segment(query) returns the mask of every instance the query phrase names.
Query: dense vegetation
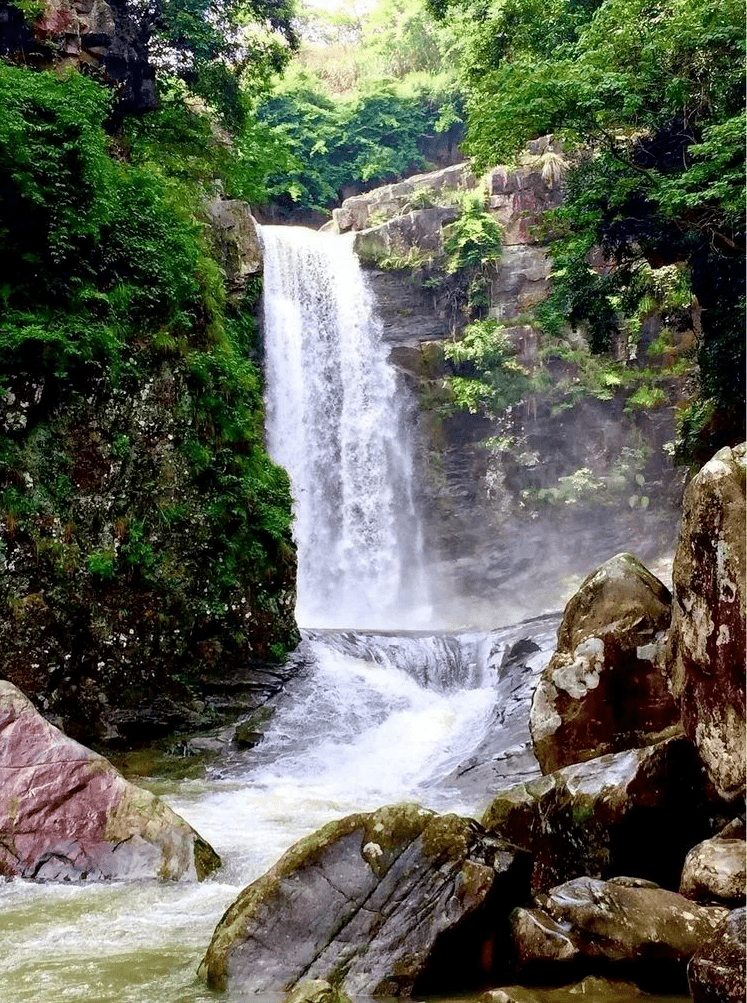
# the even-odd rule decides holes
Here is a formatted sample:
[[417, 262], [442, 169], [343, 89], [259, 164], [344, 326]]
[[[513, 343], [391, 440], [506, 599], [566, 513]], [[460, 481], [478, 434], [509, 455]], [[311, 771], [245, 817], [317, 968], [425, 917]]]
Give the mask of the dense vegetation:
[[[112, 98], [106, 88], [74, 71], [60, 76], [0, 64], [0, 242], [4, 263], [0, 333], [0, 516], [3, 521], [0, 646], [3, 672], [64, 717], [67, 726], [86, 734], [101, 726], [102, 706], [149, 707], [156, 696], [185, 700], [201, 673], [240, 661], [281, 657], [297, 640], [293, 615], [295, 559], [291, 536], [288, 479], [264, 452], [261, 378], [250, 358], [254, 345], [252, 304], [229, 304], [200, 212], [201, 184], [211, 173], [202, 153], [197, 178], [175, 177], [167, 156], [157, 164], [149, 125], [133, 127], [131, 163], [122, 160], [123, 138], [112, 140], [104, 130]], [[176, 115], [167, 102], [152, 126], [163, 134]], [[166, 721], [178, 724], [178, 712], [168, 711]]]
[[269, 181], [273, 198], [286, 209], [299, 205], [328, 211], [346, 191], [365, 190], [427, 166], [427, 141], [449, 132], [461, 137], [462, 100], [453, 57], [456, 42], [452, 31], [429, 18], [420, 0], [383, 0], [366, 20], [343, 14], [332, 16], [308, 12], [301, 16], [300, 27], [305, 40], [297, 57], [270, 94], [257, 103], [257, 117], [286, 140], [296, 165], [272, 171]]
[[[584, 324], [594, 351], [606, 351], [614, 335], [663, 305], [650, 267], [683, 263], [702, 315], [702, 332], [698, 355], [701, 385], [692, 405], [680, 418], [680, 451], [683, 458], [702, 460], [722, 443], [738, 441], [744, 434], [744, 40], [742, 3], [707, 0], [556, 0], [548, 5], [514, 0], [493, 4], [477, 0], [428, 0], [435, 17], [462, 24], [465, 39], [462, 67], [468, 95], [468, 149], [479, 167], [511, 159], [526, 140], [550, 131], [565, 142], [570, 163], [564, 203], [550, 224], [556, 270], [554, 292], [542, 315], [545, 328], [555, 332], [564, 324]], [[609, 267], [592, 269], [590, 259], [599, 247]]]

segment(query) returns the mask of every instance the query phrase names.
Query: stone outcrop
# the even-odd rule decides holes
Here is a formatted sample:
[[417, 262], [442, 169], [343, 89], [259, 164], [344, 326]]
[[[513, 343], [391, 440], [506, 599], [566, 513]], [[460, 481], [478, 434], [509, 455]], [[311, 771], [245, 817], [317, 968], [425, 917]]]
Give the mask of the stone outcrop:
[[380, 224], [405, 215], [423, 194], [430, 198], [443, 197], [450, 192], [466, 191], [475, 188], [477, 180], [466, 164], [460, 163], [434, 172], [413, 176], [402, 182], [377, 188], [371, 192], [345, 199], [340, 208], [333, 210], [333, 230], [338, 233], [372, 229], [372, 218]]
[[518, 786], [494, 799], [481, 820], [487, 831], [533, 853], [532, 890], [539, 894], [562, 882], [584, 875], [602, 879], [622, 873], [633, 874], [672, 889], [678, 889], [684, 860], [689, 850], [720, 827], [724, 806], [713, 792], [692, 745], [684, 737], [670, 739], [654, 746], [612, 754], [565, 768], [543, 778]]
[[261, 274], [263, 265], [262, 249], [256, 222], [253, 216], [249, 205], [239, 200], [225, 200], [217, 198], [206, 204], [205, 209], [211, 228], [216, 251], [216, 256], [224, 271], [228, 294], [238, 300], [242, 297], [249, 276]]
[[747, 447], [743, 444], [732, 449], [727, 447], [718, 452], [691, 481], [685, 494], [683, 516], [673, 572], [674, 601], [667, 662], [672, 692], [679, 704], [686, 733], [695, 744], [715, 785], [725, 797], [735, 797], [745, 792], [745, 463]]
[[663, 636], [670, 620], [670, 594], [664, 585], [630, 554], [618, 554], [589, 575], [566, 607], [558, 634], [558, 646], [536, 689], [531, 708], [530, 722], [535, 752], [543, 772], [548, 773], [572, 763], [651, 743], [679, 726], [679, 712], [670, 694], [660, 660]]
[[[219, 604], [207, 601], [217, 578], [210, 570], [230, 535], [215, 513], [216, 485], [197, 469], [194, 450], [199, 441], [198, 465], [227, 462], [206, 424], [197, 419], [207, 390], [186, 359], [138, 356], [139, 377], [124, 387], [96, 378], [80, 386], [28, 379], [14, 382], [13, 401], [0, 406], [0, 420], [23, 432], [15, 433], [27, 465], [18, 471], [30, 510], [43, 496], [44, 518], [9, 526], [0, 555], [0, 675], [20, 688], [46, 716], [79, 741], [121, 747], [147, 743], [174, 731], [209, 727], [257, 710], [287, 679], [275, 652], [292, 648], [298, 639], [294, 617], [296, 565], [290, 528], [281, 543], [267, 543], [268, 564], [241, 556], [228, 601]], [[61, 475], [69, 485], [65, 495], [49, 494]], [[168, 585], [154, 573], [168, 561]]]
[[744, 1003], [746, 992], [745, 980], [747, 929], [745, 918], [747, 910], [743, 907], [731, 912], [723, 923], [705, 943], [699, 946], [688, 967], [689, 988], [694, 1003]]
[[681, 894], [698, 901], [718, 903], [735, 907], [743, 903], [747, 892], [746, 883], [747, 844], [744, 839], [726, 838], [718, 836], [700, 843], [691, 849], [685, 860], [680, 885]]
[[166, 880], [200, 880], [221, 864], [215, 852], [191, 827], [156, 796], [127, 782], [107, 760], [67, 737], [43, 719], [17, 688], [0, 680], [0, 875], [56, 881], [160, 878]]
[[116, 93], [116, 116], [142, 112], [156, 108], [155, 73], [148, 56], [148, 29], [143, 30], [133, 17], [125, 0], [44, 0], [38, 15], [25, 21], [18, 10], [8, 3], [0, 3], [0, 53], [19, 58], [39, 69], [73, 66], [99, 69]]
[[289, 989], [303, 979], [325, 979], [351, 994], [408, 995], [413, 991], [448, 991], [451, 980], [462, 986], [470, 971], [484, 973], [496, 963], [490, 952], [496, 930], [526, 893], [526, 868], [522, 853], [502, 842], [486, 837], [478, 823], [452, 815], [438, 816], [415, 805], [399, 805], [333, 822], [291, 848], [269, 872], [244, 890], [219, 923], [199, 972], [212, 988], [231, 988], [244, 993]]
[[710, 940], [729, 914], [723, 907], [697, 905], [680, 895], [636, 878], [619, 877], [604, 881], [581, 877], [552, 889], [549, 894], [538, 899], [537, 908], [516, 910], [511, 919], [512, 935], [520, 966], [528, 973], [532, 970], [548, 973], [554, 968], [606, 967], [633, 975], [641, 986], [670, 991], [684, 988], [686, 965], [704, 942]]

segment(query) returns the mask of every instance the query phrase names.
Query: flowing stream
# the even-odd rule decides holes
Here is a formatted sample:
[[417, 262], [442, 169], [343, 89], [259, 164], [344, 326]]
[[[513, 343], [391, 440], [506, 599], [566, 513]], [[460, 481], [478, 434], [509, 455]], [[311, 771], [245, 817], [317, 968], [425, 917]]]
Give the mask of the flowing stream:
[[[294, 841], [335, 817], [412, 799], [434, 809], [479, 814], [493, 791], [537, 772], [528, 737], [528, 701], [533, 681], [552, 650], [558, 617], [546, 616], [513, 628], [472, 633], [402, 632], [429, 621], [428, 586], [422, 571], [422, 539], [414, 500], [407, 400], [386, 361], [369, 298], [349, 240], [287, 228], [264, 228], [268, 436], [271, 453], [290, 470], [296, 505], [296, 535], [299, 548], [299, 621], [306, 629], [296, 660], [300, 670], [280, 697], [263, 741], [252, 751], [226, 754], [200, 780], [148, 782], [214, 846], [225, 864], [215, 877], [200, 884], [128, 883], [74, 886], [12, 881], [0, 885], [0, 1003], [202, 1003], [241, 996], [215, 996], [194, 975], [219, 917], [245, 885], [265, 871]], [[518, 641], [529, 638], [522, 659], [511, 658]]]

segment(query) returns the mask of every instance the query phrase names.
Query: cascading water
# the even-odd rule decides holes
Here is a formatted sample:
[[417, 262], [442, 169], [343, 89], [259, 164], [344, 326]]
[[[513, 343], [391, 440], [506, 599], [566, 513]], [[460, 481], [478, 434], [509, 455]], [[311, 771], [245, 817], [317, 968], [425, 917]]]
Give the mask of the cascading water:
[[[528, 704], [534, 678], [552, 649], [557, 617], [492, 632], [396, 634], [338, 628], [413, 626], [428, 614], [407, 432], [410, 416], [385, 352], [349, 239], [290, 229], [264, 228], [269, 441], [274, 457], [289, 469], [296, 498], [296, 533], [299, 549], [299, 621], [308, 628], [297, 655], [298, 672], [280, 698], [263, 742], [249, 753], [228, 748], [204, 778], [193, 781], [149, 783], [216, 848], [225, 866], [201, 885], [146, 883], [83, 886], [50, 886], [17, 881], [0, 884], [0, 1001], [11, 1003], [210, 1003], [216, 998], [196, 977], [196, 968], [220, 916], [241, 889], [275, 862], [289, 845], [333, 818], [403, 800], [415, 800], [440, 811], [479, 812], [495, 790], [538, 773], [528, 733]], [[281, 993], [262, 997], [262, 1003], [280, 1003]], [[228, 994], [225, 1003], [237, 1003], [245, 997]]]
[[264, 329], [268, 450], [274, 459], [289, 472], [294, 498], [295, 534], [298, 545], [298, 622], [303, 626], [413, 628], [427, 623], [429, 610], [421, 557], [421, 534], [413, 493], [412, 416], [408, 398], [387, 358], [371, 297], [353, 249], [352, 235], [338, 236], [295, 227], [261, 227], [264, 254]]

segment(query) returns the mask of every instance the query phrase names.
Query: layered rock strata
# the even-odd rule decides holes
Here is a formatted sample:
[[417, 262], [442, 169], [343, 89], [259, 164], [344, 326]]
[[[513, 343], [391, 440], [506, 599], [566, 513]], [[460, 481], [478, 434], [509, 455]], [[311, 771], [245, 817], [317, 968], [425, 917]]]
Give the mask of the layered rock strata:
[[[524, 894], [526, 871], [524, 855], [501, 841], [487, 837], [476, 822], [452, 815], [438, 816], [415, 805], [399, 805], [333, 822], [291, 848], [267, 874], [245, 889], [220, 922], [199, 971], [211, 987], [256, 992], [290, 989], [303, 979], [324, 979], [352, 994], [396, 996], [447, 989], [453, 979], [458, 985], [468, 972], [485, 974], [493, 965], [495, 932]], [[508, 943], [506, 929], [498, 942]]]

